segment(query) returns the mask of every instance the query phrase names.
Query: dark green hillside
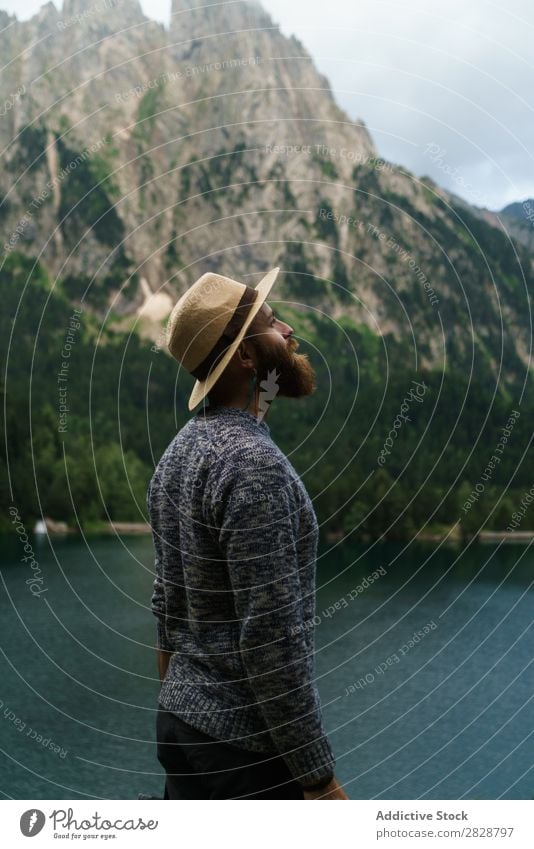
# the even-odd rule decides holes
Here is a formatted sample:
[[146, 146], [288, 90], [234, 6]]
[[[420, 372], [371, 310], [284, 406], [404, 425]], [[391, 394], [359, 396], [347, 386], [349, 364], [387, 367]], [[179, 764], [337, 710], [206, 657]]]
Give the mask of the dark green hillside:
[[[366, 328], [307, 315], [305, 320], [286, 306], [285, 313], [301, 339], [301, 350], [309, 352], [317, 371], [318, 391], [305, 401], [276, 400], [268, 419], [274, 438], [289, 455], [312, 494], [322, 529], [363, 535], [405, 538], [429, 520], [433, 526], [450, 525], [462, 515], [465, 528], [505, 528], [523, 492], [532, 485], [529, 463], [521, 462], [531, 439], [534, 405], [530, 388], [519, 406], [519, 396], [491, 386], [491, 374], [472, 376], [451, 366], [444, 372], [414, 372], [402, 344], [394, 339], [379, 339]], [[13, 501], [28, 526], [42, 513], [75, 525], [107, 519], [140, 521], [145, 518], [145, 491], [154, 464], [177, 429], [190, 417], [185, 403], [193, 380], [182, 372], [175, 399], [177, 367], [173, 360], [137, 337], [105, 332], [97, 347], [98, 323], [83, 307], [74, 333], [66, 379], [68, 414], [60, 419], [62, 353], [74, 307], [58, 286], [51, 294], [49, 281], [40, 266], [14, 252], [5, 260], [0, 276], [4, 306], [1, 319], [2, 364], [8, 364], [3, 389], [8, 400], [5, 427], [9, 452], [6, 459], [3, 442], [2, 472], [8, 464], [14, 494], [11, 502], [7, 474], [2, 474], [2, 525], [8, 526], [8, 507]], [[513, 409], [521, 411], [513, 433], [481, 496], [466, 514], [460, 509], [482, 475]], [[409, 410], [382, 465], [377, 460], [404, 400], [418, 383], [422, 401], [409, 400]], [[534, 512], [523, 519], [522, 529], [534, 528]], [[492, 514], [503, 488], [512, 487]]]

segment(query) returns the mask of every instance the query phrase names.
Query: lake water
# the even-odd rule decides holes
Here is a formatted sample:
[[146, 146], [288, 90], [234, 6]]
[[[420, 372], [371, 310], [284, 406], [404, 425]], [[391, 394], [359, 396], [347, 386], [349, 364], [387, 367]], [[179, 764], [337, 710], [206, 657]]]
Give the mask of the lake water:
[[[350, 544], [320, 545], [316, 629], [318, 676], [326, 726], [337, 757], [337, 773], [352, 799], [534, 799], [533, 553], [529, 547], [516, 545], [477, 545], [455, 548], [436, 545]], [[0, 790], [4, 798], [76, 799], [81, 798], [137, 799], [137, 794], [163, 795], [163, 775], [155, 754], [155, 709], [158, 691], [155, 661], [155, 620], [149, 608], [154, 560], [150, 536], [72, 538], [31, 538], [41, 570], [40, 596], [34, 596], [26, 580], [32, 576], [17, 537], [1, 537], [0, 747], [3, 764]]]

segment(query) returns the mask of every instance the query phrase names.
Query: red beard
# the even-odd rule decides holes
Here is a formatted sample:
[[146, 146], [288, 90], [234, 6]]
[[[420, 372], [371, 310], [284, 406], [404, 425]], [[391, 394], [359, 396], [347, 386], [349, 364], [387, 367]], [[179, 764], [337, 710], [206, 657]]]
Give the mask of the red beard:
[[[316, 390], [315, 372], [306, 354], [297, 354], [298, 342], [293, 338], [289, 338], [286, 344], [273, 345], [266, 341], [267, 337], [258, 336], [255, 342], [258, 361], [257, 378], [257, 385], [260, 386], [262, 381], [266, 380], [269, 387], [278, 387], [277, 395], [295, 398], [311, 395]], [[274, 369], [276, 373], [272, 375]]]

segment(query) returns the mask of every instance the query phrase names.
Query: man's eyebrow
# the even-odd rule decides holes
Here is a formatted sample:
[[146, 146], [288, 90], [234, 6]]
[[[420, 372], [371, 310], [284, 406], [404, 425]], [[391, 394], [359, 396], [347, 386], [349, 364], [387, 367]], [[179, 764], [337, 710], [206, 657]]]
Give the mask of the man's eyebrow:
[[275, 312], [271, 309], [270, 313], [267, 317], [268, 322], [269, 321], [275, 316]]

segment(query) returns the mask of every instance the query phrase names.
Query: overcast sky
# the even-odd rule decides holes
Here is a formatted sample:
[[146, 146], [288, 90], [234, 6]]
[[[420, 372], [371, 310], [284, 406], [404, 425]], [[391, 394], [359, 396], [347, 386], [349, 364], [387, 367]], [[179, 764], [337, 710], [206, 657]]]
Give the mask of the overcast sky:
[[[329, 78], [336, 99], [352, 118], [362, 118], [370, 131], [380, 156], [405, 166], [419, 176], [430, 175], [437, 182], [476, 205], [498, 210], [510, 202], [534, 197], [534, 0], [389, 0], [264, 0], [263, 4], [286, 35], [295, 34], [312, 55], [319, 69]], [[31, 16], [42, 4], [37, 0], [0, 0], [0, 7], [24, 19]], [[146, 15], [169, 24], [170, 0], [140, 0]]]

